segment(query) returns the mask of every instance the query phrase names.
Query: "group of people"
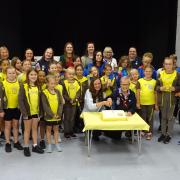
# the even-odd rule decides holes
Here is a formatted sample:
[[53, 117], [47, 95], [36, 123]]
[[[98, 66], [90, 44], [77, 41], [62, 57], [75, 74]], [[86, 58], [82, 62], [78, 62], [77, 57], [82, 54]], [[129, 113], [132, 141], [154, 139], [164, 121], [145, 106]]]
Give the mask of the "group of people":
[[[178, 98], [180, 90], [180, 68], [176, 67], [177, 58], [174, 54], [164, 58], [162, 68], [156, 70], [151, 64], [153, 60], [153, 55], [150, 51], [143, 54], [142, 59], [137, 56], [137, 52], [135, 47], [129, 48], [128, 55], [122, 56], [117, 60], [113, 57], [113, 51], [111, 47], [106, 47], [103, 51], [95, 51], [95, 44], [92, 42], [87, 43], [86, 52], [82, 57], [75, 54], [72, 42], [66, 42], [64, 49], [64, 53], [57, 62], [53, 59], [54, 53], [53, 48], [47, 48], [39, 61], [35, 60], [32, 49], [27, 49], [23, 61], [17, 57], [13, 57], [10, 61], [8, 48], [4, 46], [0, 47], [0, 67], [1, 71], [0, 76], [0, 137], [5, 137], [5, 152], [12, 152], [11, 135], [13, 136], [13, 147], [19, 150], [23, 150], [25, 156], [31, 156], [31, 152], [29, 146], [29, 141], [32, 137], [32, 152], [43, 154], [45, 149], [50, 154], [53, 150], [51, 137], [53, 134], [55, 147], [58, 152], [62, 151], [59, 135], [60, 130], [64, 132], [64, 137], [68, 139], [76, 137], [76, 133], [81, 133], [84, 126], [83, 121], [80, 117], [81, 112], [99, 112], [105, 109], [125, 110], [127, 116], [131, 116], [136, 112], [149, 124], [150, 129], [141, 133], [147, 140], [151, 140], [153, 136], [153, 118], [154, 110], [159, 110], [160, 120], [160, 128], [161, 134], [158, 141], [166, 144], [170, 142], [173, 132], [174, 119], [173, 116], [178, 114]], [[107, 131], [103, 134], [111, 138], [121, 138], [122, 131]], [[98, 141], [102, 133], [101, 131], [93, 131], [93, 139]], [[23, 147], [19, 140], [19, 124], [21, 121], [21, 125], [23, 138]], [[126, 136], [131, 137], [131, 133], [126, 130]]]

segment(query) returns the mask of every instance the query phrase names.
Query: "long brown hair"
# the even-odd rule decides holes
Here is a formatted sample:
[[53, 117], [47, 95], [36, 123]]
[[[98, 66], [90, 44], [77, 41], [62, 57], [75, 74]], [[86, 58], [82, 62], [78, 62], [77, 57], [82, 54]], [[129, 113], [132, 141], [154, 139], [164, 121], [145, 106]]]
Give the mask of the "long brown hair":
[[35, 83], [34, 82], [35, 86], [38, 86], [39, 88], [38, 79], [38, 71], [36, 69], [32, 68], [26, 73], [26, 82], [30, 88], [30, 81], [28, 77], [31, 72], [33, 71], [37, 73], [37, 79]]
[[[93, 103], [97, 103], [96, 102], [97, 97], [99, 102], [102, 101], [103, 101], [103, 93], [102, 84], [100, 78], [93, 78], [91, 82], [90, 83], [89, 91], [91, 92], [93, 100]], [[101, 84], [101, 88], [98, 92], [98, 94], [96, 91], [94, 87], [94, 82], [97, 80], [99, 80]]]

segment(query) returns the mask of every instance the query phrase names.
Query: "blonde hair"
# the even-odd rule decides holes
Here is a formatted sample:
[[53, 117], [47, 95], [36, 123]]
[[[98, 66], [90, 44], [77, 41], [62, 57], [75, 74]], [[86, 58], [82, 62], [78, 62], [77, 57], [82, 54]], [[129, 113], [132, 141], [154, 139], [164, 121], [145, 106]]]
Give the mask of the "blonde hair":
[[147, 52], [143, 54], [143, 57], [149, 57], [152, 61], [153, 59], [153, 54], [151, 52]]
[[75, 69], [73, 67], [69, 67], [66, 69], [66, 73], [70, 73], [68, 72], [75, 74]]
[[106, 54], [108, 51], [112, 51], [112, 57], [113, 55], [113, 51], [111, 47], [107, 46], [108, 47], [105, 47], [103, 52], [103, 56], [106, 56]]

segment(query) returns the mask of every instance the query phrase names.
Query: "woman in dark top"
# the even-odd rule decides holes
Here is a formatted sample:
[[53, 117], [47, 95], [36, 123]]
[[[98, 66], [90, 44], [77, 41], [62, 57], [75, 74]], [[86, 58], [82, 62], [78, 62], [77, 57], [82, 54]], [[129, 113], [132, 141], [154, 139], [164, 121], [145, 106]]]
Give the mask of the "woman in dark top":
[[53, 49], [49, 47], [49, 48], [46, 49], [42, 57], [38, 62], [36, 65], [36, 70], [40, 71], [38, 70], [43, 70], [46, 74], [47, 76], [48, 72], [48, 68], [50, 63], [54, 61], [54, 53]]

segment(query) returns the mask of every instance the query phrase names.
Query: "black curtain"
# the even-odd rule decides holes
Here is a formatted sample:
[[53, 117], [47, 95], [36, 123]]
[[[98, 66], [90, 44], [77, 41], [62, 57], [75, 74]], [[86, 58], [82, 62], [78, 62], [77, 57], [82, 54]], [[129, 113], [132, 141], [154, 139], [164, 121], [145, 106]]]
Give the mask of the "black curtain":
[[74, 44], [76, 54], [81, 55], [83, 54], [85, 50], [86, 42], [91, 41], [95, 42], [96, 49], [103, 50], [105, 46], [111, 46], [113, 49], [116, 57], [118, 60], [120, 56], [128, 53], [128, 48], [131, 46], [136, 46], [140, 57], [145, 51], [151, 51], [154, 55], [153, 65], [157, 68], [161, 66], [164, 57], [175, 52], [176, 25], [177, 11], [177, 0], [152, 0], [146, 1], [142, 0], [106, 1], [95, 0], [89, 1], [67, 1], [63, 0], [59, 1], [49, 1], [48, 3], [44, 1], [22, 1], [24, 0], [13, 1], [7, 0], [2, 2], [1, 9], [1, 14], [3, 14], [3, 20], [0, 21], [0, 45], [7, 45], [11, 52], [11, 56], [18, 55], [23, 59], [23, 53], [26, 48], [32, 48], [36, 55], [42, 55], [43, 51], [48, 47], [52, 47], [55, 51], [55, 55], [61, 55], [63, 52], [64, 44], [68, 41], [72, 41]]

